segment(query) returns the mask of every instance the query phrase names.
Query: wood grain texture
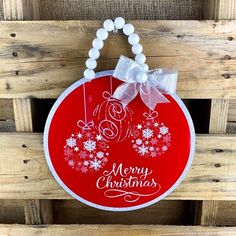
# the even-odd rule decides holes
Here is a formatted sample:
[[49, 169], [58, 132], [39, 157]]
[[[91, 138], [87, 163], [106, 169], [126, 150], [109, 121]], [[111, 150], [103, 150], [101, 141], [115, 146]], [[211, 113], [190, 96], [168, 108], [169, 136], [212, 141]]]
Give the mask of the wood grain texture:
[[[0, 22], [0, 29], [2, 46], [0, 50], [0, 98], [27, 98], [31, 97], [46, 98], [55, 98], [68, 86], [82, 77], [85, 60], [96, 30], [103, 23], [96, 21], [37, 21], [33, 22]], [[142, 34], [141, 42], [144, 47], [144, 51], [147, 56], [147, 61], [151, 68], [160, 67], [171, 67], [179, 70], [179, 79], [177, 93], [183, 98], [236, 98], [236, 39], [236, 21], [134, 21], [138, 33]], [[98, 62], [98, 70], [113, 69], [120, 54], [132, 56], [127, 42], [127, 38], [120, 34], [111, 35], [105, 43], [105, 47], [102, 51], [102, 57]]]
[[235, 0], [218, 0], [219, 4], [218, 8], [218, 12], [216, 18], [217, 20], [221, 19], [219, 20], [226, 19], [230, 19], [228, 20], [236, 19], [236, 4]]
[[4, 19], [7, 20], [30, 20], [39, 19], [39, 13], [38, 0], [3, 0], [3, 9]]
[[31, 105], [31, 100], [29, 99], [13, 99], [13, 104], [15, 120], [16, 130], [18, 132], [32, 132], [33, 130], [32, 114]]
[[227, 99], [213, 99], [211, 103], [210, 123], [209, 132], [214, 134], [219, 133], [221, 134], [226, 132], [227, 120], [228, 116], [229, 104], [229, 100]]
[[[213, 99], [211, 102], [210, 123], [209, 128], [209, 133], [213, 134], [220, 133], [222, 134], [226, 132], [227, 121], [229, 109], [229, 99]], [[236, 14], [231, 14], [232, 7], [234, 9], [236, 5], [234, 0], [208, 0], [207, 3], [208, 3], [207, 14], [205, 15], [205, 19], [223, 20], [224, 19], [235, 19]], [[218, 211], [218, 201], [203, 201], [201, 205], [200, 212], [201, 210], [200, 217], [200, 225], [215, 225]]]
[[[3, 2], [4, 12], [4, 16], [5, 20], [12, 20], [39, 19], [39, 15], [38, 0], [4, 0]], [[24, 200], [25, 224], [33, 224], [52, 223], [52, 212], [51, 203], [47, 203], [43, 200]], [[33, 132], [32, 107], [32, 101], [27, 98], [14, 98], [13, 101], [14, 114], [15, 118], [16, 132]]]
[[[0, 199], [69, 199], [71, 198], [56, 182], [51, 175], [45, 161], [42, 144], [43, 140], [41, 134], [19, 133], [1, 133], [0, 138]], [[198, 200], [236, 200], [236, 175], [235, 171], [236, 165], [236, 136], [232, 135], [228, 136], [224, 135], [201, 135], [197, 137], [196, 154], [191, 168], [186, 178], [181, 184], [167, 199]]]
[[120, 225], [60, 225], [36, 226], [14, 225], [0, 225], [0, 234], [4, 236], [14, 236], [12, 235], [25, 236], [39, 235], [50, 236], [55, 236], [53, 235], [62, 236], [67, 235], [74, 236], [81, 235], [92, 236], [96, 235], [107, 236], [113, 235], [118, 236], [130, 235], [131, 236], [148, 236], [152, 235], [159, 236], [178, 236], [176, 235], [187, 236], [191, 235], [198, 236], [224, 236], [228, 235], [231, 236], [236, 234], [236, 227], [214, 227], [192, 226], [180, 226], [142, 225], [132, 225], [128, 226]]

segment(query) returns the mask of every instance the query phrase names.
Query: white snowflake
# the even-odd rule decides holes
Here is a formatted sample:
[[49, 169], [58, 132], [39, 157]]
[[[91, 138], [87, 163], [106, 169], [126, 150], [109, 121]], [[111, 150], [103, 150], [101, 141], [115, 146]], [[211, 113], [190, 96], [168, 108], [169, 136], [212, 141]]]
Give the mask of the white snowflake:
[[164, 126], [160, 127], [160, 133], [163, 135], [167, 134], [169, 130], [168, 128], [169, 127]]
[[141, 156], [143, 156], [148, 153], [148, 147], [147, 147], [143, 145], [142, 146], [138, 148], [138, 152], [139, 152]]
[[140, 124], [138, 124], [137, 127], [138, 129], [142, 129], [142, 125]]
[[99, 134], [100, 135], [96, 135], [96, 140], [98, 141], [102, 140], [102, 136]]
[[154, 124], [154, 127], [158, 127], [159, 125], [158, 121], [157, 123], [156, 121]]
[[95, 158], [94, 160], [90, 161], [90, 168], [92, 168], [96, 171], [100, 170], [98, 169], [101, 168], [101, 161], [100, 161]]
[[77, 136], [77, 138], [81, 139], [83, 136], [81, 133], [78, 133]]
[[70, 138], [66, 140], [66, 144], [70, 147], [72, 148], [72, 147], [76, 146], [76, 139], [75, 139], [71, 137]]
[[85, 141], [84, 144], [84, 149], [90, 152], [91, 152], [96, 149], [96, 142], [92, 140], [88, 139], [90, 140]]
[[147, 128], [143, 130], [142, 133], [143, 137], [147, 139], [151, 138], [153, 135], [153, 130], [152, 130], [148, 128]]
[[104, 153], [100, 151], [98, 152], [97, 153], [97, 157], [100, 158], [100, 159], [104, 157]]
[[137, 139], [136, 142], [137, 145], [141, 145], [142, 144], [142, 140], [141, 139]]
[[80, 150], [78, 149], [80, 148], [76, 147], [74, 149], [76, 152]]

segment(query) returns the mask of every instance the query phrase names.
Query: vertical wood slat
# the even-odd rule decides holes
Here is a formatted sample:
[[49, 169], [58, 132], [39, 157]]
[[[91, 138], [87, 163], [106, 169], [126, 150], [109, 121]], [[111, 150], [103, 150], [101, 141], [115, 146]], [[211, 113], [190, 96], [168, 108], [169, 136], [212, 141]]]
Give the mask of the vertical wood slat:
[[[5, 20], [20, 20], [39, 19], [38, 0], [3, 0], [4, 16]], [[51, 200], [26, 200], [24, 202], [25, 220], [26, 224], [49, 224], [53, 222]], [[15, 115], [16, 132], [33, 132], [32, 107], [32, 101], [29, 99], [13, 99], [14, 117]]]
[[[205, 9], [205, 19], [211, 20], [228, 19], [236, 19], [236, 0], [208, 0], [207, 5]], [[229, 100], [225, 99], [213, 99], [211, 102], [211, 107], [210, 120], [209, 133], [225, 133], [226, 131], [228, 112], [229, 104]], [[196, 212], [197, 222], [198, 223], [205, 226], [210, 225], [212, 226], [216, 224], [216, 220], [218, 208], [218, 201], [202, 201], [199, 208], [196, 210], [201, 212]]]
[[236, 1], [234, 0], [206, 0], [206, 4], [205, 8], [204, 17], [206, 20], [230, 20], [235, 19], [236, 13]]

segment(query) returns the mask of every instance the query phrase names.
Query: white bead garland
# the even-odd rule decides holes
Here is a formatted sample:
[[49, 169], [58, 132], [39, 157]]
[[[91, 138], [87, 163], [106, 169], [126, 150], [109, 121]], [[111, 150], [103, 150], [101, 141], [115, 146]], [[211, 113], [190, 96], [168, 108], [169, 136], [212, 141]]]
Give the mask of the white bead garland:
[[90, 58], [86, 60], [86, 65], [88, 69], [95, 69], [97, 65], [97, 64], [96, 60], [95, 60], [91, 58]]
[[141, 54], [137, 54], [135, 57], [135, 61], [140, 64], [141, 64], [145, 63], [146, 59], [146, 56], [144, 54], [140, 53]]
[[125, 24], [123, 28], [123, 33], [128, 36], [134, 33], [134, 26], [131, 24]]
[[97, 38], [101, 39], [102, 40], [106, 40], [108, 36], [108, 33], [106, 29], [102, 28], [101, 28], [97, 30], [96, 34]]
[[[123, 33], [127, 36], [128, 36], [128, 41], [131, 46], [132, 44], [132, 52], [136, 55], [135, 57], [135, 61], [142, 67], [145, 72], [147, 72], [149, 69], [148, 65], [145, 63], [146, 59], [145, 55], [142, 53], [143, 49], [142, 45], [139, 43], [140, 39], [139, 35], [135, 33], [134, 32], [134, 27], [131, 23], [125, 24], [125, 20], [121, 17], [117, 17], [114, 21], [114, 22], [110, 19], [105, 20], [103, 24], [103, 28], [98, 29], [96, 33], [97, 38], [94, 39], [92, 43], [93, 47], [89, 51], [88, 56], [89, 54], [89, 57], [86, 61], [86, 65], [87, 69], [84, 72], [84, 77], [89, 80], [93, 79], [95, 77], [95, 73], [94, 70], [97, 66], [96, 58], [97, 59], [98, 59], [100, 55], [100, 51], [99, 50], [103, 48], [104, 44], [104, 39], [105, 41], [108, 37], [108, 32], [114, 31], [112, 32], [114, 32], [118, 30], [119, 29], [123, 29]], [[147, 77], [146, 73], [141, 72], [136, 75], [137, 82], [142, 83], [146, 81]]]
[[100, 54], [99, 50], [95, 48], [92, 48], [90, 49], [88, 54], [90, 58], [95, 59], [95, 60], [99, 58]]
[[110, 19], [108, 19], [104, 21], [103, 25], [104, 29], [105, 29], [109, 32], [113, 31], [115, 27], [114, 22]]
[[148, 72], [149, 68], [149, 66], [145, 63], [143, 64], [141, 64], [141, 66], [145, 72]]
[[94, 48], [99, 50], [99, 49], [103, 48], [104, 44], [102, 40], [98, 38], [95, 38], [92, 43], [92, 44]]
[[115, 28], [118, 29], [122, 29], [125, 24], [125, 22], [124, 18], [120, 17], [117, 17], [114, 22]]
[[89, 80], [90, 80], [94, 79], [95, 76], [95, 72], [94, 71], [90, 69], [86, 69], [84, 72], [84, 77]]
[[133, 54], [138, 54], [142, 53], [143, 49], [142, 45], [140, 44], [135, 44], [132, 46], [132, 50]]
[[138, 44], [140, 40], [139, 36], [135, 33], [132, 33], [130, 36], [129, 34], [128, 41], [131, 45]]

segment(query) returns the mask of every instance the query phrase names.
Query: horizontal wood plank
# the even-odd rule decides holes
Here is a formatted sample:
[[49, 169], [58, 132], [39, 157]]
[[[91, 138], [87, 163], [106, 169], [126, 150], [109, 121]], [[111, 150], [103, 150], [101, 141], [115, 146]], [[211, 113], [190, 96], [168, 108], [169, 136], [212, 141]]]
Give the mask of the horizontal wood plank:
[[[25, 22], [0, 22], [1, 45], [0, 52], [0, 98], [26, 98], [30, 97], [45, 98], [56, 98], [68, 86], [82, 77], [85, 61], [97, 28], [101, 27], [102, 22], [96, 21], [37, 21]], [[144, 52], [147, 56], [147, 61], [151, 68], [162, 67], [175, 68], [179, 70], [179, 79], [177, 93], [183, 98], [236, 98], [236, 21], [132, 21], [141, 37], [141, 42], [144, 47]], [[102, 57], [98, 63], [98, 71], [114, 68], [118, 58], [121, 54], [132, 56], [126, 37], [120, 34], [111, 34], [101, 52]]]
[[[51, 175], [45, 161], [43, 150], [43, 140], [41, 134], [19, 133], [0, 133], [0, 199], [69, 199], [71, 198], [56, 182]], [[224, 135], [199, 135], [197, 138], [196, 154], [191, 169], [183, 183], [166, 199], [199, 200], [236, 200], [236, 174], [235, 170], [236, 166], [236, 136], [232, 135], [228, 136]]]
[[6, 236], [14, 236], [12, 235], [25, 236], [39, 235], [52, 236], [56, 235], [58, 236], [71, 235], [69, 236], [85, 235], [89, 236], [96, 235], [108, 236], [112, 235], [121, 236], [125, 235], [136, 236], [144, 236], [148, 235], [163, 236], [179, 235], [184, 236], [192, 235], [197, 236], [214, 236], [236, 235], [236, 227], [215, 227], [193, 226], [175, 226], [147, 225], [131, 225], [127, 226], [123, 225], [41, 225], [37, 226], [15, 225], [0, 225], [0, 234]]

